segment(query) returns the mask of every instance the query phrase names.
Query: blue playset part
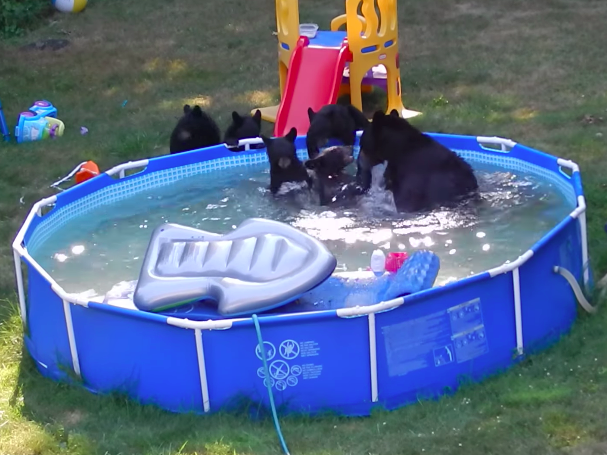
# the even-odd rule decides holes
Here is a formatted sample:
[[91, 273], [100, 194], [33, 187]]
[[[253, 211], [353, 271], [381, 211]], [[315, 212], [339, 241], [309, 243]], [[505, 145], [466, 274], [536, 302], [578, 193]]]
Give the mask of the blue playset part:
[[328, 278], [337, 266], [337, 260], [322, 242], [285, 223], [259, 218], [250, 218], [241, 223], [235, 230], [223, 235], [171, 223], [163, 224], [154, 230], [146, 253], [133, 299], [135, 306], [141, 310], [158, 312], [201, 300], [214, 302], [214, 313], [219, 313], [220, 317], [235, 316], [264, 311], [290, 302]]
[[2, 107], [2, 104], [0, 100], [0, 131], [3, 136], [5, 141], [10, 141], [10, 135], [5, 119]]

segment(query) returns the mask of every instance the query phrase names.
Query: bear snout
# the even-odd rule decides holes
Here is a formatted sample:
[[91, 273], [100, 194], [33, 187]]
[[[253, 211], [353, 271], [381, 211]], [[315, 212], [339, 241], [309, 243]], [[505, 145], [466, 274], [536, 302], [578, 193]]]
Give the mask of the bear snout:
[[278, 163], [277, 163], [280, 168], [284, 169], [288, 168], [291, 164], [291, 159], [286, 157], [281, 157], [280, 159], [279, 157]]

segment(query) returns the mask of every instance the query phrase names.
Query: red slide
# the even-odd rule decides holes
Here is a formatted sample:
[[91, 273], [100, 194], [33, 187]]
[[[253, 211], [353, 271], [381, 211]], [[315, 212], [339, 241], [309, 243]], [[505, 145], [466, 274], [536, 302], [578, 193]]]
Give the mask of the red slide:
[[277, 114], [274, 131], [274, 137], [284, 136], [293, 127], [297, 128], [297, 135], [305, 135], [309, 127], [308, 108], [318, 111], [322, 106], [336, 103], [346, 62], [350, 59], [350, 53], [346, 41], [343, 42], [341, 48], [323, 47], [308, 47], [309, 39], [303, 36], [300, 37], [291, 57], [283, 96]]

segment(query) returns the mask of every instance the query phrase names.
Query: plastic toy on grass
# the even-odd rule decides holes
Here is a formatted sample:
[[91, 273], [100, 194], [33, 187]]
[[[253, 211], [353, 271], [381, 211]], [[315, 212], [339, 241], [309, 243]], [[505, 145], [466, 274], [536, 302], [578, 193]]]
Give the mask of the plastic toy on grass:
[[[297, 128], [298, 134], [305, 134], [309, 126], [307, 112], [308, 106], [317, 111], [326, 104], [335, 104], [340, 94], [350, 94], [352, 104], [362, 111], [362, 92], [370, 91], [373, 86], [378, 86], [387, 91], [388, 102], [386, 112], [396, 109], [403, 118], [410, 118], [420, 113], [404, 108], [402, 100], [398, 47], [397, 0], [384, 0], [379, 2], [376, 10], [375, 0], [345, 0], [346, 13], [333, 19], [330, 31], [318, 30], [317, 24], [299, 24], [298, 0], [276, 0], [276, 13], [281, 103], [277, 106], [260, 108], [264, 120], [275, 123], [274, 136], [282, 136], [292, 127]], [[346, 31], [338, 30], [346, 25]]]
[[56, 118], [57, 116], [57, 108], [52, 105], [49, 101], [43, 100], [39, 100], [34, 102], [34, 104], [28, 109], [33, 112], [37, 115], [41, 115], [45, 117], [49, 117]]
[[77, 13], [83, 11], [87, 5], [87, 0], [51, 0], [53, 6], [58, 10], [62, 12], [66, 12]]
[[99, 169], [96, 163], [92, 161], [88, 161], [82, 164], [75, 176], [75, 180], [77, 184], [85, 181], [96, 176], [100, 173]]
[[56, 118], [44, 116], [41, 114], [37, 114], [31, 111], [24, 111], [19, 116], [17, 125], [15, 128], [15, 136], [18, 143], [41, 140], [48, 138], [55, 138], [63, 135], [65, 127], [62, 121]]
[[66, 176], [51, 185], [51, 188], [54, 188], [60, 191], [64, 191], [64, 189], [58, 186], [68, 181], [74, 177], [76, 184], [78, 184], [90, 179], [100, 174], [99, 166], [93, 161], [86, 161], [81, 163], [77, 166]]

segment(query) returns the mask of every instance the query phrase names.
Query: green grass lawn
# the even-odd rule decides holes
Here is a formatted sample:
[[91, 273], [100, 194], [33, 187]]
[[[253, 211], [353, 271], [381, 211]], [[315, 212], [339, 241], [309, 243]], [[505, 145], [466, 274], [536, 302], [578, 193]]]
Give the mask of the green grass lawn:
[[[58, 117], [66, 123], [66, 134], [58, 140], [18, 145], [0, 143], [0, 318], [0, 454], [168, 454], [276, 454], [281, 452], [271, 420], [228, 413], [206, 417], [170, 414], [117, 397], [101, 397], [41, 378], [24, 350], [15, 294], [11, 242], [34, 201], [54, 193], [48, 186], [83, 160], [92, 159], [104, 170], [120, 162], [167, 154], [170, 133], [184, 103], [198, 103], [211, 113], [224, 129], [234, 108], [243, 113], [256, 106], [278, 103], [274, 0], [183, 0], [179, 1], [91, 0], [88, 10], [78, 15], [52, 15], [39, 29], [18, 39], [0, 42], [0, 95], [11, 130], [18, 114], [37, 99], [48, 98], [60, 109]], [[506, 137], [580, 164], [587, 198], [590, 255], [596, 279], [607, 271], [607, 238], [602, 228], [607, 219], [606, 179], [607, 171], [607, 62], [603, 44], [607, 31], [607, 2], [596, 0], [545, 0], [529, 2], [518, 0], [438, 0], [399, 2], [401, 69], [405, 106], [425, 113], [412, 121], [426, 131]], [[423, 402], [392, 412], [378, 412], [368, 418], [292, 417], [281, 419], [285, 438], [293, 454], [601, 454], [607, 453], [607, 315], [602, 309], [595, 317], [581, 313], [571, 333], [553, 348], [482, 384], [463, 387], [456, 395], [434, 402]], [[315, 22], [326, 29], [331, 19], [343, 12], [344, 0], [300, 0], [301, 22]], [[46, 38], [68, 39], [71, 45], [58, 51], [21, 49], [23, 45]], [[384, 99], [372, 95], [364, 109], [371, 110]], [[90, 130], [84, 137], [78, 133], [82, 125]]]

